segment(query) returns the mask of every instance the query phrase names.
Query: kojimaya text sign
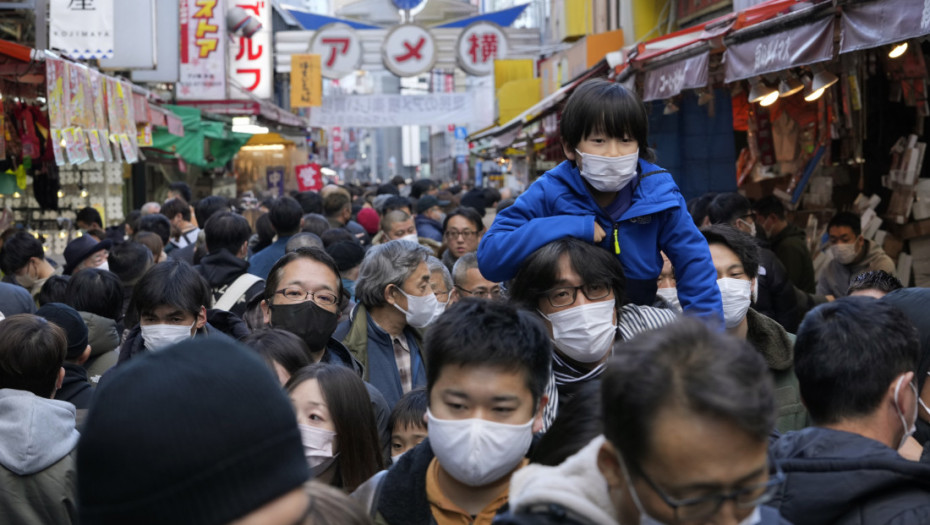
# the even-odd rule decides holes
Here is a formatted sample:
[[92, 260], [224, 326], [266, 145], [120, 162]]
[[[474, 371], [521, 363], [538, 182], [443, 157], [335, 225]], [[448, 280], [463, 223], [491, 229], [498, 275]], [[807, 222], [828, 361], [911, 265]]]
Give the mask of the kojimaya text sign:
[[321, 56], [314, 54], [292, 55], [291, 84], [291, 108], [317, 107], [322, 105], [322, 89]]

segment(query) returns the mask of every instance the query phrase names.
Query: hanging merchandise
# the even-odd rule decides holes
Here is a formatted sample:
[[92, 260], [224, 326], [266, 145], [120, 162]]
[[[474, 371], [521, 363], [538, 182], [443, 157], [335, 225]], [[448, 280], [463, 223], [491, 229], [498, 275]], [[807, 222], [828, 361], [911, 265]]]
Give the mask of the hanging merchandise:
[[64, 140], [64, 130], [67, 126], [68, 118], [68, 102], [70, 98], [69, 82], [64, 81], [68, 76], [68, 64], [64, 61], [56, 58], [48, 57], [46, 61], [46, 78], [47, 100], [51, 139], [55, 161], [58, 166], [64, 166], [67, 162], [63, 148]]

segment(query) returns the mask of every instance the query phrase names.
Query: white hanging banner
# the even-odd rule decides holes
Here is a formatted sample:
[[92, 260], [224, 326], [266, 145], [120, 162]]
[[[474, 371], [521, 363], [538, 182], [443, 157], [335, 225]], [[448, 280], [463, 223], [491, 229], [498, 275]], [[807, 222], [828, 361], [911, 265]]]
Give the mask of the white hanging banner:
[[49, 48], [59, 49], [71, 57], [77, 59], [105, 59], [112, 58], [114, 51], [114, 0], [50, 0], [49, 9]]
[[[262, 23], [261, 29], [249, 38], [237, 35], [229, 47], [229, 77], [234, 84], [254, 96], [263, 99], [271, 99], [273, 95], [272, 61], [273, 57], [272, 34], [272, 0], [229, 0], [230, 7], [238, 6]], [[238, 89], [230, 89], [230, 97], [237, 99], [249, 99], [249, 95]]]
[[467, 93], [438, 93], [425, 95], [337, 95], [323, 97], [323, 105], [318, 108], [312, 108], [310, 114], [310, 125], [316, 127], [340, 126], [345, 127], [395, 127], [409, 125], [430, 125], [443, 126], [459, 122], [467, 122], [473, 119], [475, 110], [474, 95]]

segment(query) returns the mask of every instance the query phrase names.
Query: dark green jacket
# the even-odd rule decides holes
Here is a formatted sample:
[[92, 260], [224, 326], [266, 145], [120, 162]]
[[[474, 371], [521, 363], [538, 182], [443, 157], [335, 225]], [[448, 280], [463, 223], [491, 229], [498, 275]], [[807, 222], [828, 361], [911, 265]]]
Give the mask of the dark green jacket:
[[816, 283], [812, 257], [808, 247], [805, 231], [789, 222], [784, 229], [769, 240], [772, 250], [785, 267], [789, 278], [795, 286], [803, 291], [811, 294], [815, 293]]
[[801, 400], [799, 384], [793, 368], [793, 348], [795, 336], [787, 332], [776, 322], [750, 308], [747, 313], [747, 321], [748, 325], [747, 340], [766, 360], [775, 382], [776, 428], [782, 433], [793, 430], [799, 430], [808, 426], [808, 414]]

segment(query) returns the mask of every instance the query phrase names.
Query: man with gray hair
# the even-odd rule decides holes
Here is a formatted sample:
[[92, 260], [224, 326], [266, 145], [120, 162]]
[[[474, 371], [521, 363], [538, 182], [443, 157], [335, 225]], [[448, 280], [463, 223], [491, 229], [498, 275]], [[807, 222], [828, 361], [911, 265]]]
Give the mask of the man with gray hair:
[[434, 256], [430, 256], [427, 260], [427, 264], [430, 272], [430, 285], [439, 302], [438, 311], [440, 313], [445, 310], [449, 303], [450, 293], [453, 287], [453, 282], [451, 274], [448, 269], [441, 260]]
[[482, 299], [500, 300], [501, 296], [501, 290], [500, 283], [495, 283], [488, 280], [480, 273], [476, 253], [470, 252], [460, 257], [453, 267], [452, 274], [454, 288], [449, 298], [450, 305], [466, 297], [472, 297]]
[[370, 248], [361, 265], [355, 287], [355, 296], [358, 303], [348, 319], [341, 324], [334, 337], [342, 336], [342, 342], [365, 367], [364, 379], [380, 390], [391, 407], [406, 393], [426, 384], [426, 373], [422, 353], [422, 335], [419, 329], [425, 328], [436, 316], [438, 302], [430, 284], [430, 272], [426, 262], [430, 254], [429, 250], [411, 241], [397, 240]]
[[298, 248], [307, 247], [313, 247], [321, 249], [324, 249], [323, 241], [321, 239], [317, 234], [306, 232], [302, 232], [295, 235], [289, 239], [285, 246], [285, 253], [295, 252]]

